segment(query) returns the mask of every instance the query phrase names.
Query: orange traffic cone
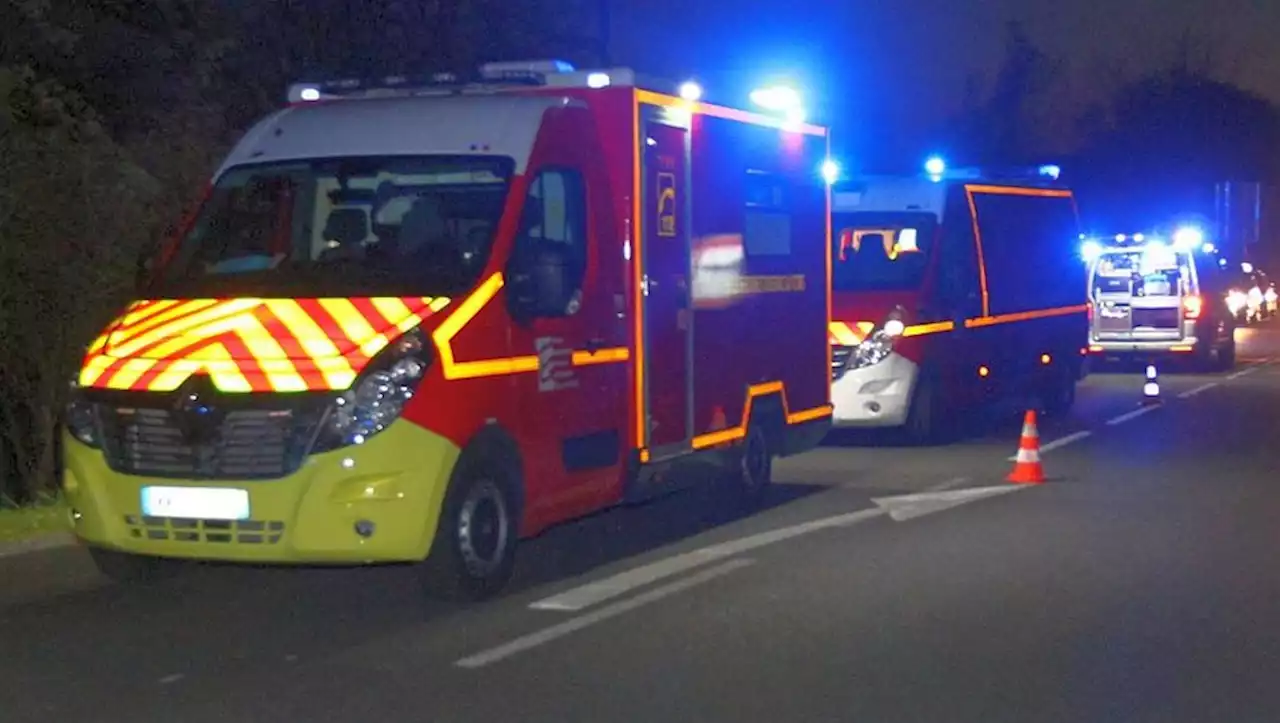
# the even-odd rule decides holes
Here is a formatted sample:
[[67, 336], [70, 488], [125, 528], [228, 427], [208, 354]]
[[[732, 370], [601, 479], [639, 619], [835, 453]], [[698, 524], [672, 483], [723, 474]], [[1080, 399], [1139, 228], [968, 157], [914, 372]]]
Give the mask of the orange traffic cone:
[[1037, 419], [1035, 410], [1028, 410], [1025, 417], [1023, 429], [1013, 471], [1006, 477], [1009, 482], [1021, 484], [1037, 484], [1045, 482], [1045, 477], [1039, 454], [1039, 439], [1037, 425]]

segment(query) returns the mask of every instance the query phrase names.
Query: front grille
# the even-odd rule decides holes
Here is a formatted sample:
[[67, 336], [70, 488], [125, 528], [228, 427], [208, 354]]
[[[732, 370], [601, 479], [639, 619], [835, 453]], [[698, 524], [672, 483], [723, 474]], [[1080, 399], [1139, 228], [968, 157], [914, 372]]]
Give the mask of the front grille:
[[845, 371], [845, 367], [854, 348], [850, 346], [838, 345], [832, 345], [831, 350], [832, 380], [834, 381], [839, 379]]
[[1134, 308], [1132, 312], [1132, 323], [1134, 328], [1178, 329], [1181, 321], [1181, 313], [1179, 308]]
[[181, 416], [168, 409], [101, 405], [99, 409], [103, 432], [103, 446], [108, 464], [116, 471], [127, 474], [190, 479], [267, 479], [284, 477], [300, 467], [313, 428], [309, 415], [300, 415], [289, 409], [247, 409], [226, 411], [220, 418], [199, 419], [189, 415]]
[[243, 520], [239, 521], [184, 519], [159, 517], [141, 517], [130, 515], [124, 518], [132, 537], [160, 541], [197, 542], [232, 544], [278, 544], [284, 536], [285, 524], [281, 521]]

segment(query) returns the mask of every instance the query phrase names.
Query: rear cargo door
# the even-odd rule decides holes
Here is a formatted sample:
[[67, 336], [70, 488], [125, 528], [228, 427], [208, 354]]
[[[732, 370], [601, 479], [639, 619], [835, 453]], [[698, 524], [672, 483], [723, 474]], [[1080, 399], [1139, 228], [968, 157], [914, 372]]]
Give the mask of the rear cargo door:
[[688, 172], [689, 168], [688, 131], [682, 128], [648, 121], [643, 127], [642, 183], [643, 187], [641, 231], [644, 278], [644, 310], [646, 400], [649, 446], [655, 448], [682, 443], [689, 439], [691, 404], [690, 386], [692, 323], [690, 283], [690, 247], [688, 223]]

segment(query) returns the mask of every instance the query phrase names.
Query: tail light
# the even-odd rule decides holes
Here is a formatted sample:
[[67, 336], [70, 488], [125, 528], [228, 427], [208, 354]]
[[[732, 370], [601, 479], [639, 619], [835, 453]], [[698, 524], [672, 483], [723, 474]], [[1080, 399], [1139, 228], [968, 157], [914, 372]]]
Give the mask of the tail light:
[[1199, 296], [1188, 296], [1183, 298], [1183, 308], [1184, 318], [1189, 319], [1198, 319], [1201, 315], [1203, 307], [1203, 299]]

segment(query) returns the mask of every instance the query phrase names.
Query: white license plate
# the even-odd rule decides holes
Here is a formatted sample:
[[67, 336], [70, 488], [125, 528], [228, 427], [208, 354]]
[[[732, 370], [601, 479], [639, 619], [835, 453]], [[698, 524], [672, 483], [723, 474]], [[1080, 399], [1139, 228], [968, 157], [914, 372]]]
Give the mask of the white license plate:
[[249, 492], [242, 489], [149, 486], [142, 489], [141, 507], [143, 516], [191, 519], [222, 520], [246, 520], [250, 518]]

